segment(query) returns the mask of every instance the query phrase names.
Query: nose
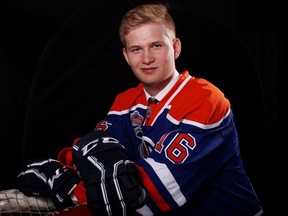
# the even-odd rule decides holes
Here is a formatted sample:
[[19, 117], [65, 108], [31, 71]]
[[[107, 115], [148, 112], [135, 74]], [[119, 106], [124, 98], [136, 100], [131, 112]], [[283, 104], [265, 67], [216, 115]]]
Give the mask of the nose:
[[149, 65], [150, 64], [154, 62], [155, 60], [154, 56], [153, 55], [149, 50], [145, 50], [143, 53], [143, 64]]

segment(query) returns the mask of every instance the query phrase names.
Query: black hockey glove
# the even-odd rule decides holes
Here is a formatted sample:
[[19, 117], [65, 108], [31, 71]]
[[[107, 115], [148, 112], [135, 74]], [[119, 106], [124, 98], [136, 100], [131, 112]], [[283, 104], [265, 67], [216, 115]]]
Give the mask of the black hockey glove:
[[115, 215], [120, 216], [133, 215], [136, 209], [143, 206], [148, 193], [146, 191], [141, 185], [136, 168], [133, 162], [129, 160], [124, 148], [117, 139], [113, 138], [109, 133], [101, 131], [94, 131], [81, 138], [73, 147], [72, 155], [77, 170], [79, 174], [83, 179], [86, 190], [87, 203], [90, 210], [98, 215]]
[[62, 209], [74, 205], [74, 204], [69, 195], [69, 194], [74, 187], [76, 185], [80, 182], [80, 178], [75, 171], [66, 168], [61, 165], [57, 160], [49, 158], [50, 159], [32, 163], [26, 166], [24, 171], [21, 172], [17, 177], [18, 184], [19, 190], [27, 196], [32, 196], [50, 197], [53, 203], [57, 209]]

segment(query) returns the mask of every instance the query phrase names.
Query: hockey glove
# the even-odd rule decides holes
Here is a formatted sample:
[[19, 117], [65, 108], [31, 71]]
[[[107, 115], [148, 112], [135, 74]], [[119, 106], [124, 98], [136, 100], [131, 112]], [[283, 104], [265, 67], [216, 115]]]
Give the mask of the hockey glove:
[[89, 133], [80, 139], [73, 147], [73, 159], [78, 173], [83, 179], [86, 190], [86, 194], [88, 207], [91, 211], [99, 215], [115, 215], [120, 216], [129, 215], [133, 215], [136, 209], [143, 206], [147, 196], [146, 190], [142, 187], [138, 176], [137, 169], [132, 161], [129, 160], [124, 148], [117, 139], [113, 138], [109, 133], [102, 131], [95, 131]]
[[20, 173], [17, 177], [18, 184], [19, 190], [27, 196], [33, 196], [50, 197], [56, 208], [59, 209], [74, 205], [73, 200], [69, 197], [70, 193], [73, 189], [81, 180], [75, 171], [66, 168], [61, 165], [57, 160], [49, 158], [50, 159], [32, 163], [26, 166], [25, 170]]

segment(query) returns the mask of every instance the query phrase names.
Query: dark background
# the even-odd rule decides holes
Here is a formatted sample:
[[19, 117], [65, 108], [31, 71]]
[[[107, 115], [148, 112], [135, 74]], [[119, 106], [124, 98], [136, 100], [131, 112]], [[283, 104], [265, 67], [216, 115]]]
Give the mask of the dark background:
[[[105, 116], [117, 93], [137, 83], [125, 62], [121, 52], [121, 46], [117, 31], [122, 14], [129, 8], [144, 1], [121, 0], [97, 2], [91, 0], [31, 1], [10, 0], [0, 2], [0, 17], [1, 39], [0, 43], [1, 101], [0, 109], [1, 113], [1, 172], [0, 189], [16, 188], [16, 177], [24, 165], [38, 158], [56, 157], [59, 150], [72, 144], [74, 138], [81, 136], [94, 128], [97, 122]], [[280, 197], [285, 197], [286, 160], [284, 156], [286, 143], [284, 135], [283, 124], [285, 118], [283, 102], [287, 98], [284, 94], [284, 74], [287, 70], [287, 6], [285, 1], [259, 0], [250, 1], [230, 0], [206, 0], [198, 1], [168, 1], [177, 27], [177, 32], [182, 42], [183, 51], [176, 63], [179, 71], [186, 69], [194, 76], [207, 78], [219, 87], [230, 100], [235, 113], [235, 119], [238, 128], [242, 158], [255, 190], [262, 204], [265, 215], [280, 215], [284, 208]]]

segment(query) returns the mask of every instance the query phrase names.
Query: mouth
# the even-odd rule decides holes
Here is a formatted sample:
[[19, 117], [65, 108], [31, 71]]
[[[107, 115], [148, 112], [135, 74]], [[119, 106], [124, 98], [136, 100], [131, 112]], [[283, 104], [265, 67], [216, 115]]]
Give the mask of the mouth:
[[154, 67], [151, 67], [147, 68], [142, 68], [141, 70], [145, 73], [152, 73], [153, 72], [158, 68]]

